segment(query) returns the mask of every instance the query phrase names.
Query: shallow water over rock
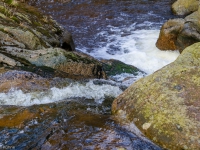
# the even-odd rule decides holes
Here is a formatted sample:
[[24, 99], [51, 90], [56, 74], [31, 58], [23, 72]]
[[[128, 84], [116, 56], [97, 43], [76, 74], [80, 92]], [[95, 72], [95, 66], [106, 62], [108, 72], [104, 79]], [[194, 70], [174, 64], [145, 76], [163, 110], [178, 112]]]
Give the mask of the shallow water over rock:
[[5, 106], [1, 107], [0, 111], [2, 115], [0, 121], [0, 148], [7, 147], [18, 149], [44, 149], [48, 150], [63, 149], [82, 149], [86, 150], [101, 149], [113, 149], [142, 150], [158, 150], [160, 149], [149, 141], [141, 138], [137, 136], [133, 133], [129, 132], [124, 128], [117, 125], [110, 117], [110, 103], [113, 99], [108, 99], [101, 105], [97, 105], [93, 100], [85, 99], [78, 100], [74, 99], [69, 99], [62, 102], [43, 105], [39, 105], [27, 107]]

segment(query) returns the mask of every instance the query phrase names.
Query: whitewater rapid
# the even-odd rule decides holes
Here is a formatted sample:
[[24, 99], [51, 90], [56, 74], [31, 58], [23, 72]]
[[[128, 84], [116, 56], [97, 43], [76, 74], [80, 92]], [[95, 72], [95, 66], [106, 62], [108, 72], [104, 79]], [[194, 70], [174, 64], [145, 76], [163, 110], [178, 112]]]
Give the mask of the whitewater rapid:
[[[128, 64], [132, 65], [140, 69], [149, 75], [155, 71], [172, 62], [178, 57], [179, 53], [178, 51], [161, 51], [155, 47], [155, 43], [159, 35], [159, 30], [137, 30], [129, 32], [130, 35], [122, 36], [121, 29], [113, 28], [111, 26], [110, 30], [115, 31], [115, 34], [108, 36], [108, 33], [104, 31], [100, 32], [97, 36], [107, 36], [108, 42], [99, 48], [89, 52], [85, 49], [82, 48], [82, 51], [98, 59], [116, 59]], [[116, 97], [123, 92], [118, 86], [108, 85], [107, 84], [95, 85], [91, 79], [89, 82], [84, 85], [79, 83], [74, 83], [67, 87], [59, 88], [54, 87], [45, 92], [40, 92], [24, 93], [23, 91], [16, 89], [12, 89], [7, 93], [0, 93], [0, 105], [11, 105], [28, 106], [38, 104], [43, 104], [55, 102], [72, 98], [82, 98], [93, 99], [97, 102], [101, 102], [107, 97]], [[119, 82], [127, 87], [139, 79], [145, 76], [145, 74], [139, 72], [137, 76], [131, 74], [123, 73], [112, 77], [113, 80]], [[127, 77], [131, 78], [121, 83]]]
[[[149, 75], [166, 65], [174, 61], [178, 57], [179, 53], [178, 51], [161, 51], [156, 48], [155, 44], [159, 36], [160, 28], [164, 21], [173, 16], [170, 13], [169, 1], [138, 1], [101, 1], [101, 4], [96, 1], [74, 0], [69, 3], [63, 3], [60, 1], [30, 0], [30, 4], [37, 6], [44, 13], [50, 15], [64, 27], [71, 32], [75, 42], [76, 50], [86, 53], [98, 59], [114, 59], [119, 60], [127, 64], [132, 65], [138, 68], [147, 74], [140, 73], [136, 76], [125, 73], [113, 76], [112, 79], [116, 82], [123, 84], [127, 87], [139, 79], [147, 75]], [[107, 84], [95, 85], [92, 80], [85, 84], [85, 85], [77, 83], [63, 88], [52, 88], [45, 92], [29, 93], [25, 93], [17, 89], [12, 89], [7, 93], [0, 93], [0, 105], [19, 105], [28, 106], [36, 104], [41, 104], [60, 101], [65, 99], [82, 97], [96, 100], [97, 101], [102, 101], [106, 96], [116, 97], [123, 92], [118, 86], [108, 85]], [[162, 11], [163, 8], [159, 6], [165, 7], [165, 11]], [[129, 80], [122, 81], [126, 78], [129, 78]]]
[[90, 81], [84, 84], [83, 84], [77, 82], [73, 83], [67, 87], [59, 88], [54, 87], [49, 89], [48, 91], [36, 92], [24, 93], [22, 90], [12, 89], [7, 93], [0, 93], [0, 105], [13, 105], [24, 106], [28, 106], [36, 104], [43, 104], [55, 102], [72, 98], [80, 98], [93, 99], [98, 103], [102, 103], [106, 96], [107, 97], [115, 97], [122, 93], [122, 90], [117, 86], [105, 84], [100, 85], [94, 84], [92, 80], [90, 80]]
[[103, 31], [99, 33], [95, 36], [105, 36], [107, 39], [107, 43], [102, 44], [102, 47], [100, 47], [92, 51], [88, 51], [87, 47], [86, 49], [81, 48], [78, 50], [80, 50], [91, 55], [96, 58], [101, 59], [116, 59], [121, 61], [127, 64], [132, 65], [147, 73], [148, 75], [151, 74], [166, 65], [174, 61], [179, 55], [179, 51], [172, 51], [170, 50], [166, 51], [162, 51], [157, 48], [155, 44], [158, 38], [160, 30], [134, 30], [134, 26], [131, 26], [131, 27], [124, 29], [117, 28], [113, 27], [109, 27], [109, 30], [115, 33], [116, 34], [110, 35], [109, 36], [109, 31]]

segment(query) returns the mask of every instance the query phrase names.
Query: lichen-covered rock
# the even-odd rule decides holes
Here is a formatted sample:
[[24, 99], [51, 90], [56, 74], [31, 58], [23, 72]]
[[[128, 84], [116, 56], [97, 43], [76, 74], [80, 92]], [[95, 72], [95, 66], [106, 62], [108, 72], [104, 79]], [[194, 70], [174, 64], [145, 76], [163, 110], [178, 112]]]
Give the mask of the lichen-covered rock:
[[123, 93], [115, 99], [112, 105], [112, 111], [116, 118], [120, 123], [130, 122], [134, 122], [139, 129], [149, 138], [154, 142], [165, 148], [173, 150], [184, 149], [195, 150], [200, 149], [200, 102], [200, 91], [200, 79], [199, 75], [200, 69], [200, 43], [196, 43], [191, 46], [185, 49], [176, 61], [164, 67], [153, 74], [146, 77], [136, 82], [132, 85]]
[[24, 59], [31, 63], [32, 64], [38, 66], [44, 66], [52, 68], [66, 73], [69, 75], [74, 76], [78, 76], [82, 78], [106, 78], [106, 76], [103, 70], [102, 71], [102, 66], [100, 62], [92, 57], [88, 55], [84, 54], [80, 52], [70, 51], [65, 51], [64, 49], [58, 48], [53, 48], [37, 50], [31, 51], [33, 50], [17, 49], [10, 49], [9, 47], [5, 47], [4, 54], [12, 56], [17, 58]]
[[11, 4], [1, 1], [0, 4], [0, 29], [1, 33], [0, 34], [4, 36], [0, 38], [0, 46], [12, 46], [34, 50], [44, 48], [48, 48], [54, 46], [60, 46], [60, 38], [62, 34], [62, 30], [56, 22], [49, 17], [47, 16], [42, 15], [38, 10], [24, 3], [22, 3], [15, 1], [17, 3], [11, 3]]
[[172, 8], [173, 12], [178, 15], [187, 15], [197, 10], [200, 4], [200, 1], [198, 0], [177, 0], [177, 1], [173, 3]]
[[200, 6], [198, 10], [189, 15], [183, 19], [173, 19], [168, 21], [162, 26], [159, 37], [156, 44], [157, 47], [162, 50], [179, 50], [180, 52], [180, 53], [187, 47], [197, 42], [200, 42], [200, 21], [199, 23], [200, 17]]
[[[43, 73], [40, 74], [46, 73], [45, 68], [49, 68], [51, 76], [68, 77], [73, 79], [94, 78], [106, 78], [106, 76], [102, 69], [102, 66], [100, 62], [89, 56], [78, 52], [68, 52], [75, 50], [74, 43], [71, 34], [67, 31], [63, 32], [63, 29], [53, 20], [50, 17], [42, 15], [38, 10], [24, 3], [20, 3], [19, 1], [0, 1], [0, 66], [6, 66], [12, 69], [23, 70], [30, 70], [35, 73], [34, 69], [29, 69], [32, 67], [40, 67]], [[35, 72], [39, 73], [38, 68]], [[58, 48], [54, 47], [61, 47], [64, 49]]]
[[181, 30], [183, 30], [183, 28], [185, 21], [184, 19], [171, 19], [169, 20], [162, 26], [159, 37], [156, 43], [156, 46], [161, 50], [177, 50], [176, 41], [177, 43], [177, 37]]

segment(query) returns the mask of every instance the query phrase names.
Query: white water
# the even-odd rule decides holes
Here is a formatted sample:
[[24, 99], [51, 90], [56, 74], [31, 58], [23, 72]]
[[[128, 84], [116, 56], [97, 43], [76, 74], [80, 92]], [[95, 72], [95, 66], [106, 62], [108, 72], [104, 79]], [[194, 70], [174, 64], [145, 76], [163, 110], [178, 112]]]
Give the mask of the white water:
[[[103, 36], [107, 37], [107, 41], [108, 41], [106, 45], [95, 50], [87, 54], [93, 55], [92, 56], [100, 59], [102, 58], [105, 59], [116, 59], [128, 64], [132, 65], [147, 73], [148, 74], [150, 74], [161, 68], [166, 65], [172, 62], [178, 57], [179, 53], [178, 51], [162, 51], [158, 49], [155, 45], [159, 35], [160, 30], [134, 30], [134, 26], [130, 26], [132, 27], [125, 29], [121, 29], [113, 27], [110, 27], [110, 31], [111, 31], [117, 34], [109, 35], [108, 32], [103, 31], [101, 32], [96, 36]], [[126, 35], [124, 36], [122, 35], [127, 33], [131, 35]], [[83, 51], [87, 53], [87, 48]]]
[[[126, 36], [121, 36], [121, 34], [116, 34], [110, 35], [106, 32], [100, 32], [99, 34], [107, 37], [109, 42], [104, 46], [94, 51], [91, 51], [89, 54], [97, 58], [112, 59], [117, 59], [121, 61], [135, 66], [144, 71], [148, 74], [150, 74], [168, 64], [172, 62], [178, 57], [179, 53], [176, 51], [161, 51], [156, 48], [155, 43], [157, 39], [159, 34], [159, 30], [137, 30], [135, 31], [131, 31], [130, 30], [131, 34]], [[12, 89], [7, 93], [0, 93], [0, 105], [13, 105], [28, 106], [36, 104], [42, 104], [54, 102], [70, 98], [75, 98], [82, 97], [86, 98], [93, 99], [97, 102], [102, 102], [105, 97], [108, 96], [116, 97], [123, 92], [118, 88], [120, 87], [103, 84], [104, 85], [96, 85], [91, 81], [85, 85], [77, 83], [67, 87], [61, 89], [55, 88], [48, 89], [50, 90], [46, 92], [24, 93], [20, 90]], [[136, 76], [129, 74], [123, 73], [125, 74], [117, 75], [112, 77], [115, 81], [122, 82], [121, 86], [122, 85], [128, 86], [140, 78], [141, 78], [145, 75], [141, 73]], [[111, 28], [109, 29], [118, 33], [122, 31], [117, 28]], [[113, 47], [118, 49], [115, 51], [112, 50]], [[123, 80], [128, 77], [130, 79], [123, 81]]]
[[55, 87], [50, 89], [46, 92], [39, 92], [25, 93], [20, 90], [11, 89], [8, 93], [0, 93], [0, 105], [13, 105], [28, 106], [36, 104], [42, 104], [54, 102], [62, 100], [69, 98], [77, 98], [82, 97], [90, 99], [94, 99], [97, 102], [102, 102], [104, 98], [109, 96], [111, 97], [115, 97], [122, 93], [122, 91], [119, 87], [105, 84], [101, 85], [96, 85], [91, 81], [85, 84], [75, 83], [70, 85], [70, 86], [60, 89]]
[[[122, 28], [110, 26], [109, 25], [105, 31], [101, 31], [95, 36], [102, 37], [107, 42], [98, 43], [99, 47], [92, 50], [88, 51], [88, 48], [78, 48], [82, 51], [97, 58], [102, 59], [116, 59], [128, 64], [132, 65], [137, 67], [148, 74], [150, 74], [168, 64], [172, 62], [178, 57], [179, 53], [178, 51], [161, 51], [156, 48], [155, 44], [157, 39], [159, 35], [159, 30], [135, 30], [135, 23], [128, 28]], [[12, 89], [7, 93], [0, 93], [0, 105], [15, 105], [28, 106], [36, 104], [41, 104], [54, 102], [70, 98], [75, 98], [82, 97], [86, 98], [93, 99], [98, 103], [101, 103], [107, 95], [108, 96], [116, 97], [123, 92], [118, 87], [105, 84], [103, 85], [96, 85], [91, 81], [85, 85], [77, 83], [67, 87], [61, 89], [55, 88], [51, 88], [46, 92], [28, 93], [24, 93], [20, 90]], [[141, 73], [136, 76], [124, 73], [124, 74], [113, 76], [114, 81], [122, 82], [121, 86], [122, 85], [128, 86], [140, 78], [141, 78], [145, 75]], [[124, 82], [123, 80], [128, 77]]]

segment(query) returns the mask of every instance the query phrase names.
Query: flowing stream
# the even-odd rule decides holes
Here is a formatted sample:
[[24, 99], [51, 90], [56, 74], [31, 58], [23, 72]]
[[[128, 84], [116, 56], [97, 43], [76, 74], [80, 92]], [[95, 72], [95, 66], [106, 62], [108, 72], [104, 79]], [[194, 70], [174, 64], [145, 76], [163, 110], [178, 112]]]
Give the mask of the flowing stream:
[[[12, 89], [7, 93], [0, 93], [0, 103], [5, 110], [17, 111], [20, 109], [40, 114], [29, 122], [25, 122], [23, 127], [19, 128], [0, 128], [0, 148], [21, 149], [76, 149], [91, 150], [95, 149], [130, 150], [156, 150], [160, 148], [144, 137], [129, 131], [131, 130], [138, 131], [133, 124], [130, 129], [120, 126], [112, 120], [110, 113], [110, 109], [113, 98], [117, 96], [123, 92], [122, 83], [111, 81], [105, 81], [91, 80], [82, 82], [74, 82], [69, 86], [62, 88], [52, 88], [45, 92], [24, 93], [20, 90]], [[155, 44], [159, 34], [159, 30], [162, 24], [167, 20], [176, 17], [171, 14], [170, 6], [175, 0], [29, 0], [29, 4], [38, 8], [45, 14], [50, 15], [66, 29], [71, 33], [74, 39], [77, 50], [88, 54], [98, 59], [116, 59], [128, 64], [135, 66], [148, 74], [150, 74], [175, 60], [179, 56], [179, 51], [161, 51], [156, 48]], [[134, 77], [134, 81], [125, 85], [128, 86], [136, 80], [144, 76], [142, 73]], [[122, 74], [115, 77], [121, 81], [124, 77], [132, 75]], [[48, 111], [36, 112], [44, 109]], [[0, 112], [7, 112], [0, 109]], [[53, 103], [59, 101], [59, 103]]]

